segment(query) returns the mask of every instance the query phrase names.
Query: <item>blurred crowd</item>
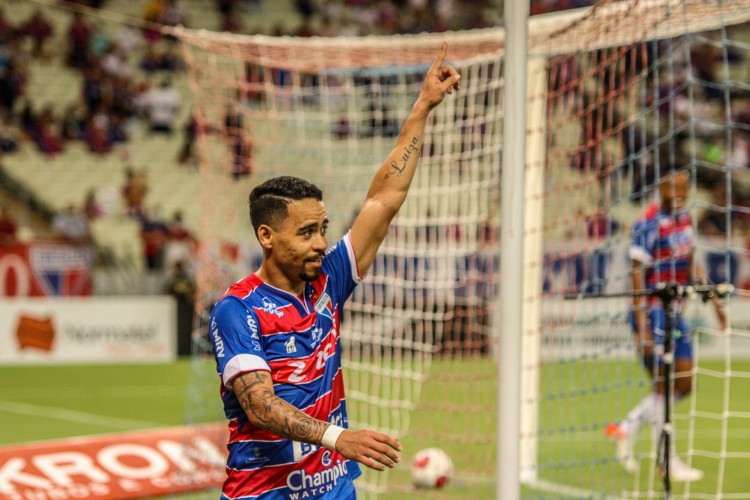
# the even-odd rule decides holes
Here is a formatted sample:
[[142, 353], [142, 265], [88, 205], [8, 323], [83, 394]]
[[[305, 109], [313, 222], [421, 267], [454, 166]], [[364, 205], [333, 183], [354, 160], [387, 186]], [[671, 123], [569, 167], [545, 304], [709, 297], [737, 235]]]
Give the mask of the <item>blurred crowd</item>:
[[[106, 10], [107, 0], [80, 0], [60, 3], [67, 9], [65, 33], [57, 33], [45, 9], [35, 8], [25, 20], [11, 22], [0, 6], [0, 153], [12, 154], [27, 142], [42, 155], [57, 156], [73, 141], [83, 144], [94, 155], [108, 154], [119, 144], [132, 142], [134, 126], [145, 126], [149, 132], [172, 138], [181, 131], [182, 145], [176, 162], [192, 166], [196, 163], [195, 143], [199, 124], [191, 114], [185, 123], [177, 123], [184, 99], [172, 84], [185, 68], [176, 41], [159, 30], [160, 25], [191, 27], [191, 20], [201, 13], [188, 9], [196, 3], [179, 0], [150, 0], [139, 2], [132, 15], [141, 21], [106, 29], [97, 17], [82, 14], [75, 6]], [[580, 147], [570, 155], [571, 168], [596, 174], [601, 180], [603, 196], [598, 210], [581, 216], [587, 236], [600, 239], [625, 227], [605, 214], [614, 192], [612, 172], [630, 169], [632, 181], [626, 196], [637, 202], [653, 179], [656, 165], [686, 164], [689, 140], [696, 139], [699, 161], [716, 167], [698, 169], [698, 185], [712, 195], [698, 225], [702, 233], [720, 235], [737, 230], [750, 230], [750, 184], [737, 181], [750, 165], [750, 97], [734, 88], [730, 97], [722, 86], [721, 67], [745, 64], [745, 53], [730, 45], [725, 58], [720, 42], [696, 36], [688, 50], [673, 59], [672, 78], [663, 78], [643, 99], [662, 116], [657, 127], [629, 120], [611, 96], [627, 97], [628, 79], [643, 61], [628, 54], [618, 59], [630, 69], [623, 71], [606, 68], [607, 53], [592, 57], [599, 67], [594, 85], [583, 89], [576, 84], [586, 64], [579, 58], [561, 58], [554, 63], [550, 82], [553, 104], [576, 110], [595, 109], [575, 116], [580, 123]], [[312, 36], [363, 36], [473, 29], [495, 26], [502, 22], [502, 0], [294, 0], [295, 20], [279, 26], [264, 22], [266, 0], [205, 0], [218, 15], [218, 30], [249, 34]], [[124, 162], [121, 198], [127, 214], [140, 223], [145, 258], [149, 269], [164, 269], [168, 242], [184, 242], [186, 248], [196, 248], [196, 238], [183, 222], [181, 213], [162, 215], [147, 206], [148, 172]], [[38, 97], [28, 93], [31, 60], [43, 61], [80, 75], [77, 101], [63, 110], [38, 106]], [[207, 132], [220, 132], [233, 156], [232, 175], [237, 179], [253, 174], [253, 145], [240, 112], [228, 105], [222, 124], [201, 124]], [[61, 211], [51, 225], [60, 238], [73, 242], [90, 242], [89, 224], [103, 214], [94, 186], [86, 199]], [[366, 134], [390, 137], [398, 134], [398, 122], [389, 114], [371, 112]], [[593, 5], [593, 0], [531, 0], [531, 15]], [[730, 114], [734, 126], [729, 135], [711, 125], [712, 118]], [[672, 150], [644, 149], [643, 144], [654, 144], [666, 134], [673, 134]], [[348, 137], [352, 125], [343, 120], [334, 132], [340, 138]], [[689, 121], [697, 121], [695, 138], [682, 132]], [[248, 82], [262, 78], [248, 66]], [[51, 47], [56, 35], [62, 35], [63, 47]], [[4, 233], [13, 225], [4, 220]], [[686, 86], [688, 79], [699, 85]], [[729, 171], [737, 174], [727, 181]]]
[[[60, 153], [68, 141], [83, 141], [92, 153], [101, 154], [110, 152], [115, 144], [128, 141], [135, 122], [140, 119], [148, 122], [154, 132], [171, 133], [181, 102], [181, 96], [170, 87], [170, 73], [181, 69], [182, 65], [174, 43], [148, 43], [147, 34], [124, 24], [114, 33], [108, 33], [90, 18], [73, 11], [65, 34], [61, 61], [52, 60], [57, 54], [48, 47], [53, 35], [53, 24], [38, 7], [26, 21], [14, 26], [0, 9], [0, 116], [4, 125], [5, 149], [0, 138], [0, 147], [9, 152], [18, 147], [19, 139], [26, 138], [33, 142], [42, 154], [53, 155]], [[40, 109], [27, 89], [31, 75], [28, 69], [29, 58], [41, 59], [52, 64], [61, 64], [81, 74], [80, 99], [61, 112], [48, 105]], [[155, 72], [163, 72], [158, 87], [150, 84]], [[31, 48], [28, 52], [23, 50], [27, 38]]]
[[[653, 196], [657, 178], [673, 170], [691, 168], [699, 194], [709, 194], [696, 201], [700, 207], [697, 225], [700, 234], [715, 236], [735, 235], [745, 239], [750, 232], [750, 94], [743, 84], [750, 70], [746, 54], [738, 43], [722, 44], [716, 33], [703, 33], [681, 42], [659, 41], [635, 45], [627, 50], [605, 49], [581, 56], [559, 57], [553, 60], [548, 84], [550, 93], [548, 113], [561, 112], [562, 121], [576, 122], [580, 135], [576, 147], [569, 150], [569, 165], [575, 170], [599, 179], [599, 209], [593, 213], [579, 215], [585, 230], [580, 232], [594, 238], [607, 237], [625, 226], [618, 221], [607, 217], [608, 208], [623, 201], [640, 205]], [[745, 24], [727, 27], [728, 40], [741, 40], [749, 25]], [[655, 61], [663, 61], [658, 71], [651, 70], [643, 77], [646, 64], [653, 65]], [[588, 77], [586, 86], [581, 85], [584, 72]], [[550, 141], [555, 142], [554, 134], [565, 133], [556, 129]]]

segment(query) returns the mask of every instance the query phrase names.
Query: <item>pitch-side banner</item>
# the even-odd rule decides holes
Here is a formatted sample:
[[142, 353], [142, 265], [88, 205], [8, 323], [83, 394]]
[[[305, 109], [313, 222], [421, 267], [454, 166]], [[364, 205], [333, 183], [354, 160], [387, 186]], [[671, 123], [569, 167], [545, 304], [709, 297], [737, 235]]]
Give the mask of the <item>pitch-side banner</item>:
[[0, 247], [0, 297], [53, 296], [90, 296], [92, 286], [91, 271], [92, 253], [90, 247], [51, 242], [36, 242], [26, 245], [18, 245], [6, 248]]
[[8, 500], [63, 500], [89, 498], [105, 500], [118, 500], [155, 497], [219, 487], [226, 476], [225, 467], [226, 424], [208, 424], [202, 426], [169, 428], [54, 441], [36, 444], [0, 447], [0, 498]]
[[[630, 298], [591, 298], [592, 295], [623, 292], [632, 288], [632, 271], [627, 242], [612, 243], [605, 242], [580, 252], [580, 242], [552, 249], [546, 254], [543, 274], [542, 327], [545, 332], [542, 348], [542, 356], [548, 359], [558, 359], [590, 353], [594, 355], [604, 350], [613, 355], [632, 356], [632, 335], [629, 316], [632, 302]], [[683, 308], [695, 334], [694, 341], [696, 351], [703, 357], [722, 357], [729, 350], [733, 356], [750, 357], [750, 339], [743, 333], [750, 330], [750, 298], [738, 293], [729, 299], [729, 318], [733, 333], [728, 336], [720, 335], [714, 307], [699, 300], [690, 300]], [[710, 281], [714, 283], [729, 282], [739, 289], [750, 290], [750, 255], [741, 247], [725, 250], [726, 243], [723, 239], [700, 238], [701, 245], [696, 249], [696, 261], [704, 270]], [[580, 300], [563, 300], [565, 293], [580, 293], [590, 298]]]
[[173, 298], [166, 296], [149, 297], [31, 298], [6, 299], [0, 302], [0, 364], [62, 363], [165, 362], [172, 361], [176, 355], [175, 303]]

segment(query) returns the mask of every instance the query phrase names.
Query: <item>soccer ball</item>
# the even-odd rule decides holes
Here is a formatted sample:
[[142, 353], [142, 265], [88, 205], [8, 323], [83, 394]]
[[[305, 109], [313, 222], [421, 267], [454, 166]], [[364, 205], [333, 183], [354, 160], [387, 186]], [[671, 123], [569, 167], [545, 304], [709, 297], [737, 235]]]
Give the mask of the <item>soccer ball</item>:
[[445, 486], [453, 475], [454, 467], [451, 458], [442, 450], [438, 448], [428, 448], [418, 451], [411, 463], [411, 475], [413, 484], [419, 488], [441, 488]]

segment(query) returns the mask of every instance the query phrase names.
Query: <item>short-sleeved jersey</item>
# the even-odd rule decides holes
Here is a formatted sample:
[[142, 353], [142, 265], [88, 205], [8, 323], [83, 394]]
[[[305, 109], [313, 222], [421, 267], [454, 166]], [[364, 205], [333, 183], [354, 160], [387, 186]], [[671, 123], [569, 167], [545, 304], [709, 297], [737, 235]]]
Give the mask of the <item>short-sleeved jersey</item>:
[[222, 493], [222, 499], [262, 499], [347, 498], [354, 494], [353, 480], [361, 474], [358, 464], [329, 449], [286, 439], [250, 424], [234, 392], [230, 390], [231, 382], [240, 374], [258, 370], [270, 371], [276, 395], [311, 416], [347, 428], [348, 423], [341, 365], [340, 317], [344, 303], [360, 280], [350, 239], [348, 234], [324, 256], [320, 276], [307, 284], [301, 297], [271, 286], [254, 275], [250, 275], [231, 286], [214, 307], [210, 320], [210, 335], [221, 380], [221, 395], [230, 432], [228, 448], [227, 474]]
[[633, 227], [631, 245], [629, 251], [630, 258], [639, 261], [644, 265], [646, 286], [652, 288], [659, 283], [675, 283], [681, 285], [687, 285], [691, 275], [691, 258], [695, 242], [691, 216], [688, 212], [684, 211], [674, 214], [663, 211], [658, 204], [654, 203], [649, 206]]

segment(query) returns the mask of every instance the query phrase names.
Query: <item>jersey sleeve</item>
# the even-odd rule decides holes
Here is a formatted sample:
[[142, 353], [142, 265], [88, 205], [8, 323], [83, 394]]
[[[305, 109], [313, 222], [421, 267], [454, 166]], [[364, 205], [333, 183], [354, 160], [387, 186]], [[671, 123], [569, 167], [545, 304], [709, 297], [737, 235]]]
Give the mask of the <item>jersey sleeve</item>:
[[228, 296], [219, 301], [211, 313], [210, 326], [210, 338], [213, 345], [218, 371], [225, 386], [229, 389], [234, 378], [243, 373], [260, 370], [271, 371], [263, 346], [258, 319], [254, 311], [250, 310], [239, 298]]
[[356, 258], [351, 242], [349, 232], [343, 238], [332, 247], [328, 251], [324, 258], [322, 271], [330, 276], [332, 289], [338, 296], [341, 302], [345, 301], [351, 294], [356, 286], [363, 280], [358, 274]]
[[653, 254], [654, 238], [649, 229], [649, 225], [646, 219], [639, 219], [633, 226], [631, 237], [631, 243], [628, 254], [631, 259], [646, 264], [651, 264], [653, 261]]

